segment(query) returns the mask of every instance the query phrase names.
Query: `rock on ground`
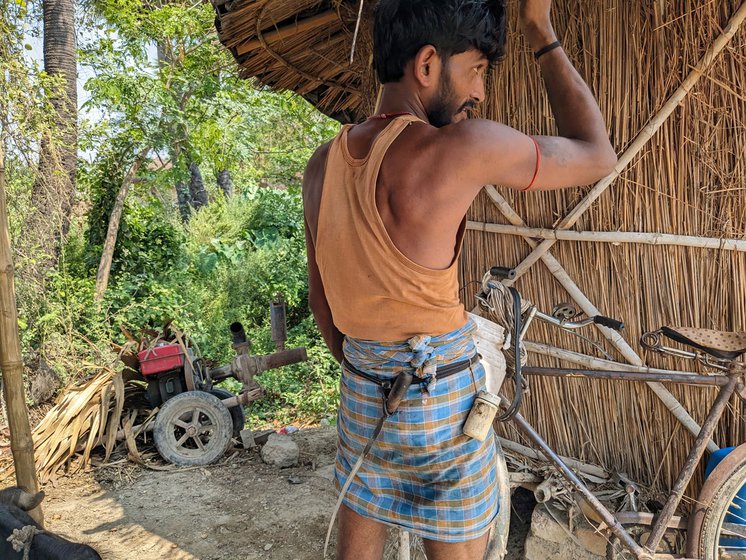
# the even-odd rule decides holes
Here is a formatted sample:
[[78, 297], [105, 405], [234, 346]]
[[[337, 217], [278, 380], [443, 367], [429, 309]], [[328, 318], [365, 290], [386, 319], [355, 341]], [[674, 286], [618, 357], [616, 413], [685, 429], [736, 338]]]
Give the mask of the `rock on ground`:
[[294, 466], [298, 463], [299, 455], [299, 449], [297, 445], [290, 436], [275, 434], [271, 434], [268, 439], [267, 443], [262, 447], [261, 454], [262, 460], [266, 463], [281, 468]]

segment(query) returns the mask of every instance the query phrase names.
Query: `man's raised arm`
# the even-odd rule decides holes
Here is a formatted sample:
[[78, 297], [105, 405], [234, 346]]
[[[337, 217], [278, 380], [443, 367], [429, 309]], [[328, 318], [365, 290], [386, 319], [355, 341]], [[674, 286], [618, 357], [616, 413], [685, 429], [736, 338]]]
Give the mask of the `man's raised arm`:
[[[485, 120], [466, 120], [454, 127], [454, 144], [455, 149], [472, 149], [469, 169], [473, 180], [480, 184], [496, 184], [522, 190], [531, 185], [531, 190], [546, 190], [593, 183], [610, 173], [617, 161], [616, 154], [609, 140], [603, 117], [589, 88], [573, 66], [562, 48], [558, 47], [547, 51], [539, 57], [538, 61], [558, 131], [558, 136], [536, 136], [532, 138], [509, 127]], [[551, 0], [521, 0], [521, 20], [525, 36], [534, 54], [558, 41], [550, 20]]]

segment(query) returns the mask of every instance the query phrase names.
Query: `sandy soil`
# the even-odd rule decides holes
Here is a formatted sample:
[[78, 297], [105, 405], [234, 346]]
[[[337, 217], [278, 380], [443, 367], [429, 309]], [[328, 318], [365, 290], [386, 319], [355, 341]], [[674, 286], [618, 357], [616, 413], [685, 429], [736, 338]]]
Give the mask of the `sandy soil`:
[[[105, 560], [153, 560], [158, 559], [197, 560], [320, 560], [327, 526], [336, 496], [332, 481], [336, 435], [335, 428], [301, 430], [293, 435], [301, 450], [301, 466], [287, 469], [270, 467], [261, 461], [258, 451], [238, 449], [229, 453], [221, 463], [204, 468], [179, 469], [161, 472], [137, 468], [125, 461], [111, 467], [97, 469], [92, 473], [58, 480], [56, 487], [47, 486], [44, 507], [47, 529], [94, 546]], [[510, 559], [521, 559], [525, 526], [515, 514], [512, 519]], [[525, 521], [526, 505], [519, 505], [520, 517]], [[413, 560], [425, 558], [420, 554], [413, 554]]]

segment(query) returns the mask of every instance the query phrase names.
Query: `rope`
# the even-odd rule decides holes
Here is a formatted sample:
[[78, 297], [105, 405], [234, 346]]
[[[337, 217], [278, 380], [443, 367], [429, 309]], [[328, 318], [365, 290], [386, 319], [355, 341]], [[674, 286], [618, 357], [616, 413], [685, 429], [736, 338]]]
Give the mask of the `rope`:
[[364, 0], [360, 0], [360, 4], [355, 28], [353, 38], [350, 55], [350, 65], [352, 65], [354, 61], [354, 57], [356, 45], [362, 17], [364, 4]]
[[[515, 375], [515, 346], [512, 341], [521, 333], [514, 333], [515, 318], [513, 308], [513, 299], [508, 287], [494, 278], [488, 271], [482, 279], [482, 291], [477, 298], [481, 307], [489, 311], [492, 320], [504, 328], [506, 333], [505, 347], [503, 351], [506, 359], [506, 367], [508, 375]], [[520, 350], [520, 363], [524, 366], [527, 362], [528, 354], [522, 340]], [[532, 303], [521, 297], [521, 315], [525, 316], [526, 312], [532, 307]]]
[[23, 551], [23, 560], [29, 560], [30, 549], [35, 535], [44, 532], [33, 525], [27, 525], [20, 529], [14, 529], [13, 532], [6, 540], [11, 543], [13, 550], [17, 552]]

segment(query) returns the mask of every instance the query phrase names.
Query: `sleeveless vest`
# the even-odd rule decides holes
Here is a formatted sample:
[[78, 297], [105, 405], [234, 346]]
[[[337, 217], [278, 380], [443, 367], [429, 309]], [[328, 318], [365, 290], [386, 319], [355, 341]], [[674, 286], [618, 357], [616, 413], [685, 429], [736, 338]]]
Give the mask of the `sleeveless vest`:
[[395, 119], [378, 135], [365, 159], [354, 159], [348, 151], [347, 134], [352, 125], [346, 125], [332, 142], [328, 155], [319, 211], [315, 250], [317, 263], [335, 326], [345, 335], [360, 339], [392, 342], [405, 340], [418, 335], [438, 336], [462, 327], [467, 320], [464, 308], [458, 298], [458, 257], [463, 237], [463, 223], [459, 231], [456, 256], [448, 269], [438, 270], [418, 265], [399, 251], [389, 236], [376, 206], [375, 193], [381, 162], [392, 143], [407, 126], [418, 119], [412, 116], [403, 116]]

